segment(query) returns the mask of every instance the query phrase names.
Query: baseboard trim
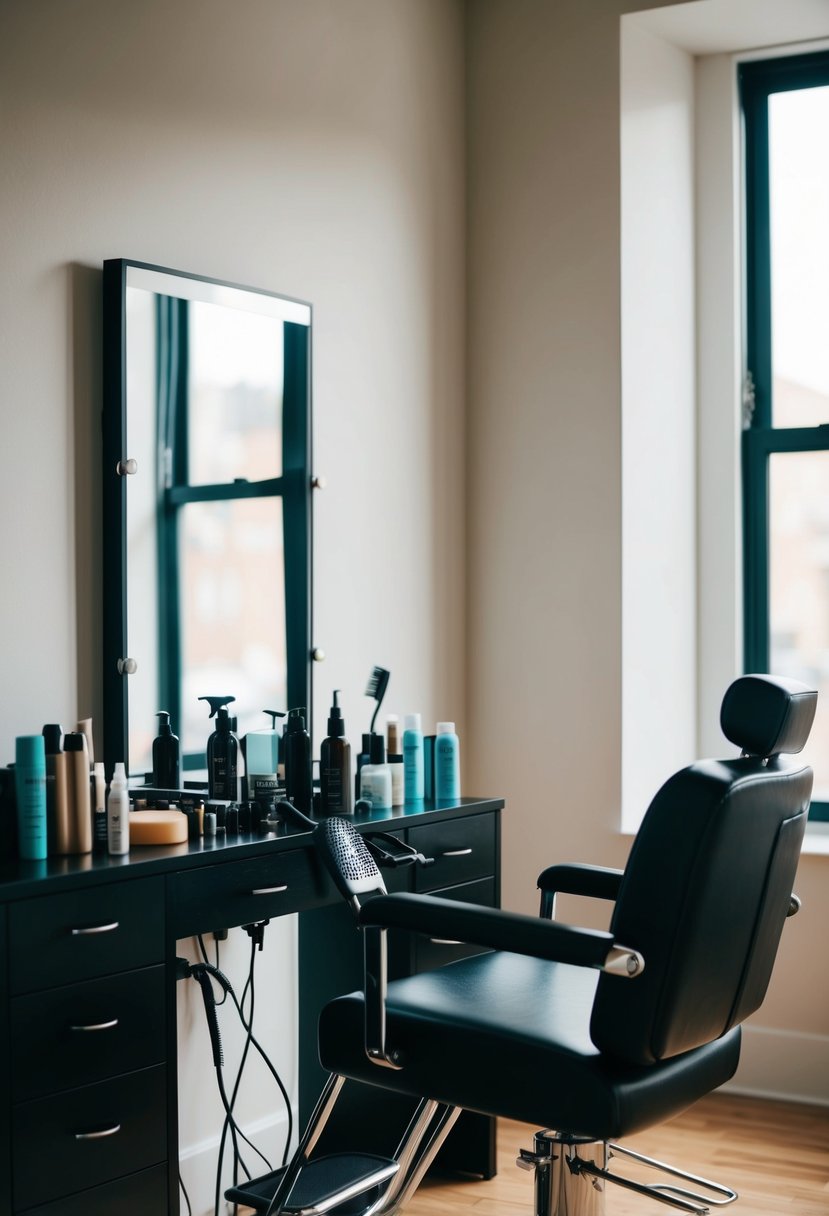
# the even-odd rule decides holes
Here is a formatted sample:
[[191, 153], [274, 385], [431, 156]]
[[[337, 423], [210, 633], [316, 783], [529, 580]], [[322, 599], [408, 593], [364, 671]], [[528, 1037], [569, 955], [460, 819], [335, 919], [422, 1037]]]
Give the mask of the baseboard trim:
[[727, 1092], [770, 1099], [829, 1106], [829, 1036], [748, 1025], [743, 1027], [741, 1059], [736, 1076], [723, 1087]]
[[[216, 1171], [221, 1134], [180, 1149], [179, 1157], [180, 1172], [190, 1200], [193, 1216], [213, 1216], [214, 1210]], [[287, 1116], [284, 1111], [244, 1125], [244, 1133], [272, 1160], [275, 1169], [280, 1164], [288, 1124]], [[267, 1168], [258, 1155], [241, 1142], [242, 1154], [255, 1177], [267, 1173]], [[227, 1138], [222, 1191], [232, 1184], [232, 1148]], [[227, 1204], [227, 1211], [232, 1212], [232, 1206]], [[187, 1209], [182, 1200], [182, 1212]]]

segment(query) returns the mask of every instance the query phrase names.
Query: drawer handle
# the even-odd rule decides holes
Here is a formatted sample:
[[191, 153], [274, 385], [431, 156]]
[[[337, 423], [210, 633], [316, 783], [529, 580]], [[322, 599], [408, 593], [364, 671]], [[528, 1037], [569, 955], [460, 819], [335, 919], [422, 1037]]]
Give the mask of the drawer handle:
[[433, 937], [429, 938], [429, 940], [432, 944], [448, 946], [459, 946], [465, 944], [461, 941], [453, 939], [445, 939]]
[[101, 1031], [116, 1027], [119, 1023], [119, 1019], [116, 1018], [111, 1020], [95, 1024], [87, 1024], [71, 1025], [70, 1030], [77, 1032], [92, 1032]]
[[251, 895], [256, 896], [267, 895], [285, 892], [288, 888], [287, 884], [283, 885], [263, 888], [252, 889]]
[[454, 857], [467, 856], [472, 854], [473, 850], [470, 846], [465, 848], [456, 849], [443, 852], [441, 856], [448, 857]]
[[76, 1133], [74, 1137], [76, 1141], [82, 1141], [95, 1140], [108, 1137], [117, 1134], [121, 1129], [120, 1123], [110, 1127], [99, 1131], [83, 1133]]
[[119, 929], [119, 922], [115, 921], [107, 924], [83, 928], [75, 928], [71, 929], [71, 935], [78, 936], [91, 935], [113, 931]]

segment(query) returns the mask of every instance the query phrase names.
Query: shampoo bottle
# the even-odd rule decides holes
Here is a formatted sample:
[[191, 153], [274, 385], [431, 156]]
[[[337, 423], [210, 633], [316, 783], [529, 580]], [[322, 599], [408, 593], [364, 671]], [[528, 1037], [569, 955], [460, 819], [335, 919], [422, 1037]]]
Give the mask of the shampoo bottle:
[[234, 696], [217, 697], [203, 696], [198, 699], [208, 701], [211, 708], [210, 717], [216, 717], [216, 725], [214, 733], [209, 737], [207, 747], [208, 793], [209, 799], [233, 801], [238, 800], [238, 760], [239, 750], [238, 741], [231, 729], [230, 715], [226, 706], [235, 700]]
[[305, 728], [304, 707], [289, 710], [285, 743], [285, 770], [287, 799], [299, 810], [305, 814], [310, 814], [312, 807], [312, 779], [310, 738]]
[[398, 807], [404, 805], [405, 797], [404, 764], [401, 745], [398, 715], [387, 715], [387, 760], [390, 770], [392, 785], [392, 807]]
[[279, 784], [279, 769], [281, 746], [281, 733], [277, 729], [276, 717], [286, 717], [283, 711], [264, 710], [264, 714], [271, 716], [271, 729], [249, 732], [245, 739], [245, 760], [247, 776], [247, 799], [268, 806], [277, 799]]
[[423, 801], [424, 797], [424, 762], [421, 714], [407, 714], [404, 719], [403, 749], [404, 767], [404, 794], [406, 803]]
[[44, 860], [47, 856], [46, 773], [44, 741], [42, 735], [16, 737], [15, 782], [18, 821], [18, 845], [20, 857], [25, 860]]
[[64, 737], [69, 799], [69, 825], [67, 845], [65, 852], [72, 854], [84, 854], [92, 851], [92, 820], [90, 778], [87, 738], [80, 732], [68, 732]]
[[178, 737], [174, 735], [170, 720], [170, 714], [166, 711], [157, 711], [156, 715], [159, 719], [159, 732], [153, 743], [152, 755], [153, 759], [153, 784], [156, 789], [178, 790], [180, 786], [180, 745]]
[[456, 802], [460, 799], [459, 743], [453, 722], [438, 722], [437, 727], [437, 735], [435, 741], [435, 801]]
[[392, 780], [390, 767], [385, 761], [385, 748], [383, 736], [374, 732], [371, 736], [370, 763], [363, 766], [360, 776], [360, 797], [371, 802], [373, 810], [392, 809]]
[[361, 750], [357, 757], [356, 765], [355, 786], [355, 796], [358, 800], [361, 796], [361, 772], [363, 767], [370, 762], [371, 733], [362, 733], [362, 739]]
[[106, 853], [108, 846], [108, 834], [106, 800], [106, 783], [104, 763], [99, 761], [94, 763], [94, 771], [92, 783], [93, 799], [93, 849], [95, 853]]
[[326, 815], [349, 815], [353, 813], [353, 788], [351, 754], [351, 746], [346, 738], [342, 710], [338, 702], [339, 690], [335, 690], [328, 720], [328, 737], [322, 742], [320, 760], [321, 802], [322, 813]]
[[129, 853], [129, 798], [126, 775], [123, 762], [116, 762], [107, 803], [108, 850], [110, 854], [119, 855]]

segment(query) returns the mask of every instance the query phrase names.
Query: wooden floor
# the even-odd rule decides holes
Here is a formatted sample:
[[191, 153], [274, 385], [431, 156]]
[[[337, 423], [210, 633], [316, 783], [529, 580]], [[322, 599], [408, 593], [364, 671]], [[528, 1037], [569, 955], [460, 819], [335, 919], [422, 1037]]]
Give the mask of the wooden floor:
[[[625, 1140], [623, 1145], [737, 1189], [741, 1199], [724, 1210], [738, 1216], [829, 1216], [829, 1109], [720, 1095], [712, 1095], [670, 1123]], [[534, 1128], [501, 1120], [498, 1135], [498, 1177], [488, 1182], [450, 1182], [427, 1179], [406, 1210], [410, 1216], [532, 1216], [533, 1177], [513, 1164], [519, 1148], [531, 1148]], [[674, 1209], [612, 1186], [607, 1193], [607, 1216], [671, 1213]], [[655, 1170], [637, 1170], [615, 1159], [612, 1169], [648, 1181], [658, 1181]]]

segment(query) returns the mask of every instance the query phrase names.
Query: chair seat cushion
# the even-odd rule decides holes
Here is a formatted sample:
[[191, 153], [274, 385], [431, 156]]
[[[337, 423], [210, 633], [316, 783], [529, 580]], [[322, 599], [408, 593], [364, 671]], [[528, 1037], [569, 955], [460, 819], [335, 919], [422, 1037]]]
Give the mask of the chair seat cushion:
[[715, 1042], [648, 1067], [619, 1063], [602, 1056], [589, 1040], [589, 1022], [599, 972], [500, 952], [480, 955], [389, 984], [387, 1006], [388, 1046], [400, 1050], [403, 1067], [398, 1071], [373, 1064], [364, 1053], [364, 994], [356, 992], [336, 999], [323, 1008], [319, 1028], [320, 1063], [330, 1072], [416, 1097], [423, 1096], [468, 1109], [602, 1140], [621, 1136], [670, 1118], [733, 1076], [739, 1057], [739, 1027]]

